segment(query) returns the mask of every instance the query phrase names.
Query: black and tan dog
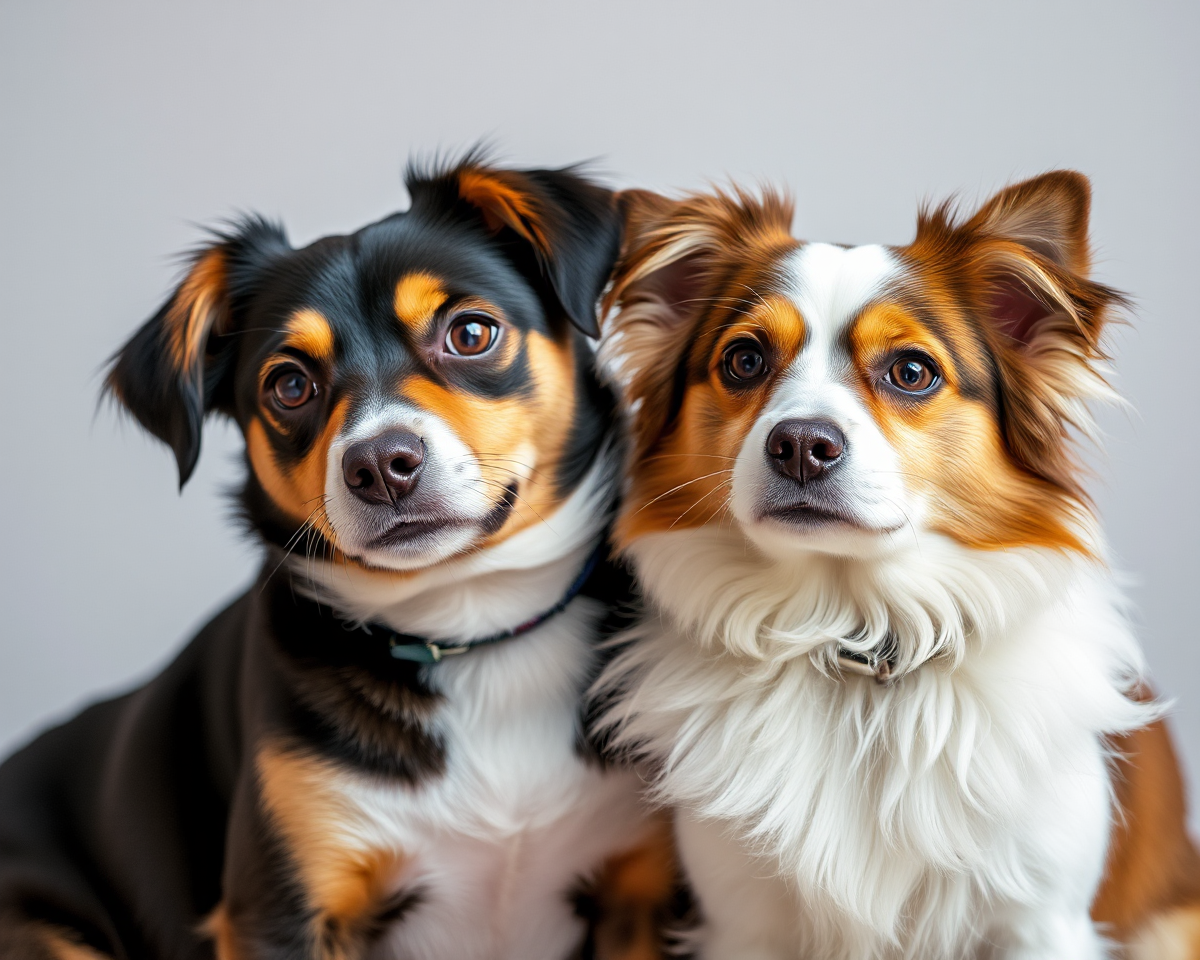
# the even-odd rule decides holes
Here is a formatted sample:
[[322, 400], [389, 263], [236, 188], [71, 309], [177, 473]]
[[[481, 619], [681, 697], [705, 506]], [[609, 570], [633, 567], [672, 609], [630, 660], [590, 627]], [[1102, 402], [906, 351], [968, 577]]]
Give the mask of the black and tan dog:
[[202, 420], [214, 410], [236, 420], [246, 439], [245, 517], [267, 546], [263, 574], [249, 591], [205, 627], [164, 674], [128, 696], [102, 703], [37, 740], [0, 768], [0, 955], [6, 960], [124, 958], [546, 958], [655, 955], [652, 916], [673, 885], [661, 827], [641, 806], [635, 777], [597, 762], [581, 733], [580, 698], [598, 668], [597, 643], [623, 582], [598, 551], [611, 504], [610, 399], [591, 373], [595, 304], [617, 251], [620, 228], [609, 193], [571, 171], [502, 171], [472, 158], [451, 168], [409, 173], [412, 209], [358, 231], [293, 250], [278, 227], [249, 218], [199, 252], [178, 290], [118, 354], [108, 381], [111, 392], [148, 430], [171, 446], [185, 482], [198, 457]]

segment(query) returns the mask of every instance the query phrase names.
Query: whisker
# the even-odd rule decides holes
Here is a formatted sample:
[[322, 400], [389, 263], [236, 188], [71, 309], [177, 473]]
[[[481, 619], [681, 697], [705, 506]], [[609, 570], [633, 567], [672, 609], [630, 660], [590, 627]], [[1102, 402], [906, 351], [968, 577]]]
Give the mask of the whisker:
[[[545, 523], [547, 522], [528, 500], [519, 494], [519, 492], [514, 492], [514, 496], [528, 507], [541, 522]], [[497, 481], [481, 477], [479, 478], [471, 478], [473, 482], [478, 482], [487, 483], [505, 491], [507, 493], [510, 487]]]
[[642, 462], [647, 462], [660, 459], [671, 458], [691, 458], [696, 457], [720, 459], [732, 462], [736, 462], [737, 458], [721, 455], [693, 453], [686, 453], [682, 454], [661, 454], [650, 457], [642, 458]]
[[659, 500], [689, 485], [726, 473], [731, 473], [732, 469], [726, 469], [713, 472], [684, 482], [657, 496], [645, 504], [636, 511], [635, 515], [641, 512], [649, 507]]
[[[263, 592], [267, 585], [274, 576], [293, 553], [303, 535], [317, 532], [310, 525], [312, 518], [325, 509], [325, 504], [323, 496], [322, 501], [308, 516], [295, 533], [285, 543], [285, 552], [283, 557], [264, 581]], [[306, 543], [306, 558], [308, 554], [307, 541]]]
[[681, 514], [669, 525], [668, 529], [672, 529], [677, 524], [689, 513], [698, 506], [715, 493], [725, 487], [732, 484], [733, 478], [723, 481], [698, 499]]

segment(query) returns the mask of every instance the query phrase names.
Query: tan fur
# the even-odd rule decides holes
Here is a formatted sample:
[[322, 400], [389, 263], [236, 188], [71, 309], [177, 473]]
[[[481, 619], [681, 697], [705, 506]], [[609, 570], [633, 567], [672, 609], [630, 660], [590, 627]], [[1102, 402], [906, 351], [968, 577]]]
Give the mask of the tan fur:
[[1068, 438], [1070, 426], [1089, 433], [1091, 424], [1084, 400], [1112, 396], [1097, 365], [1106, 359], [1102, 345], [1103, 331], [1112, 309], [1126, 303], [1121, 294], [1088, 279], [1087, 227], [1091, 192], [1085, 177], [1063, 171], [1026, 181], [1002, 191], [965, 223], [956, 224], [948, 205], [920, 215], [916, 239], [900, 252], [916, 267], [921, 285], [949, 286], [966, 291], [975, 312], [985, 316], [1000, 289], [1017, 289], [1044, 305], [1046, 314], [1022, 345], [986, 324], [982, 329], [998, 367], [1003, 395], [1007, 401], [1004, 440], [1015, 461], [1060, 492], [1060, 518], [1065, 524], [1085, 501], [1079, 464]]
[[231, 921], [225, 904], [221, 903], [208, 915], [200, 930], [213, 941], [215, 960], [244, 960], [244, 953], [239, 944], [235, 927]]
[[47, 949], [54, 960], [109, 960], [111, 959], [72, 938], [68, 933], [47, 925], [42, 929], [42, 937]]
[[326, 957], [353, 957], [361, 936], [393, 890], [406, 864], [405, 852], [397, 849], [372, 847], [369, 840], [355, 831], [361, 816], [342, 788], [342, 775], [336, 763], [278, 744], [268, 744], [258, 752], [257, 765], [262, 803], [286, 845], [311, 910], [316, 938], [330, 944]]
[[[506, 525], [486, 540], [487, 544], [498, 542], [547, 517], [558, 505], [562, 497], [553, 481], [568, 440], [575, 399], [573, 346], [569, 337], [558, 341], [531, 332], [525, 342], [534, 385], [531, 397], [495, 400], [448, 388], [424, 376], [411, 376], [400, 385], [400, 394], [443, 419], [479, 459], [480, 468], [489, 496], [498, 501], [508, 483], [517, 479], [519, 499]], [[507, 343], [500, 346], [516, 354], [518, 332], [512, 328], [504, 333]]]
[[1129, 944], [1128, 953], [1129, 960], [1195, 960], [1200, 957], [1200, 906], [1170, 911], [1156, 916], [1136, 934]]
[[[861, 393], [881, 429], [899, 455], [907, 480], [929, 498], [929, 527], [976, 549], [997, 549], [1025, 545], [1081, 550], [1083, 546], [1068, 521], [1077, 517], [1073, 509], [1064, 510], [1059, 491], [1012, 460], [992, 411], [984, 403], [963, 396], [954, 355], [969, 356], [972, 345], [963, 318], [946, 304], [937, 316], [943, 336], [955, 339], [954, 354], [913, 315], [897, 303], [883, 302], [867, 309], [849, 331], [858, 369], [865, 374]], [[943, 386], [930, 400], [914, 405], [881, 393], [866, 382], [866, 372], [876, 372], [885, 358], [910, 347], [921, 350], [936, 361], [944, 379]]]
[[[978, 549], [1031, 545], [1088, 552], [1082, 533], [1089, 512], [1066, 427], [1089, 428], [1083, 400], [1106, 392], [1095, 363], [1103, 359], [1100, 338], [1109, 308], [1124, 302], [1118, 293], [1086, 279], [1088, 186], [1077, 174], [1051, 174], [1001, 192], [961, 226], [946, 207], [921, 215], [914, 243], [895, 251], [915, 277], [857, 319], [850, 332], [865, 400], [904, 461], [905, 472], [930, 501], [933, 528]], [[774, 267], [799, 244], [788, 235], [791, 207], [770, 191], [761, 198], [739, 190], [672, 201], [640, 191], [623, 196], [629, 235], [605, 308], [618, 306], [603, 353], [632, 404], [635, 456], [643, 467], [633, 476], [631, 506], [617, 523], [620, 543], [654, 530], [718, 520], [724, 499], [710, 474], [727, 466], [773, 382], [770, 377], [720, 403], [725, 388], [714, 373], [730, 327], [749, 325], [781, 359], [798, 349], [781, 324], [764, 323], [763, 306], [774, 298]], [[934, 357], [945, 376], [945, 387], [921, 405], [900, 402], [875, 388], [882, 356], [901, 347], [920, 348]], [[1014, 287], [1046, 306], [1027, 343], [1018, 343], [985, 321], [998, 291]], [[998, 378], [989, 396], [967, 396], [960, 386], [968, 377], [976, 384]], [[909, 304], [915, 296], [937, 326], [926, 324]], [[673, 282], [689, 290], [691, 303], [680, 303]], [[678, 415], [665, 431], [665, 419], [675, 409]], [[792, 328], [803, 332], [803, 317]]]
[[448, 296], [443, 287], [442, 281], [427, 272], [419, 271], [403, 275], [396, 285], [393, 304], [394, 312], [401, 323], [419, 332], [423, 331], [434, 317], [439, 308], [446, 302]]
[[325, 517], [323, 507], [325, 492], [326, 464], [329, 446], [338, 435], [345, 417], [346, 402], [342, 401], [331, 412], [319, 436], [299, 463], [285, 467], [278, 462], [267, 433], [268, 428], [261, 419], [251, 420], [246, 429], [247, 452], [256, 478], [278, 508], [297, 523], [309, 523], [336, 545], [336, 537]]
[[[620, 304], [620, 314], [606, 323], [619, 325], [618, 337], [608, 336], [601, 358], [623, 383], [625, 398], [637, 408], [630, 423], [635, 459], [641, 464], [615, 534], [621, 545], [652, 529], [701, 525], [720, 518], [737, 445], [769, 395], [765, 383], [750, 390], [731, 391], [720, 381], [719, 366], [724, 349], [737, 338], [761, 329], [775, 347], [774, 365], [783, 366], [797, 354], [805, 337], [803, 321], [789, 302], [770, 293], [773, 263], [799, 245], [788, 234], [793, 210], [787, 198], [770, 192], [760, 201], [737, 189], [732, 194], [695, 195], [676, 202], [642, 191], [631, 191], [620, 198], [627, 217], [626, 244], [605, 304], [606, 313]], [[688, 384], [675, 425], [664, 434], [663, 426], [682, 379]], [[681, 303], [665, 268], [681, 272], [692, 295]]]
[[286, 336], [281, 346], [297, 349], [321, 363], [328, 363], [333, 360], [334, 344], [334, 334], [328, 319], [314, 309], [308, 308], [294, 312], [285, 325]]
[[193, 266], [177, 292], [167, 316], [165, 326], [168, 336], [172, 360], [183, 376], [198, 388], [204, 351], [210, 332], [221, 332], [228, 320], [225, 294], [226, 278], [226, 266], [223, 254], [217, 249], [203, 255]]
[[490, 228], [496, 231], [507, 226], [540, 249], [547, 249], [547, 241], [533, 197], [524, 189], [520, 175], [511, 171], [488, 170], [467, 168], [459, 172], [459, 192], [463, 199], [481, 209]]
[[602, 868], [596, 882], [596, 893], [600, 915], [596, 930], [596, 960], [655, 960], [662, 956], [662, 909], [669, 902], [678, 882], [670, 819], [662, 815], [655, 829], [642, 845], [610, 859]]

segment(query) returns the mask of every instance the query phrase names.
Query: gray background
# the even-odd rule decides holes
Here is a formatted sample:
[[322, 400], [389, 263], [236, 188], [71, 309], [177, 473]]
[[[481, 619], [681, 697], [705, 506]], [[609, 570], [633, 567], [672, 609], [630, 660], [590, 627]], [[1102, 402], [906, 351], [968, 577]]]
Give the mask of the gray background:
[[409, 152], [459, 148], [490, 135], [513, 163], [559, 164], [594, 157], [622, 183], [693, 188], [714, 177], [770, 178], [794, 188], [802, 236], [848, 242], [909, 240], [918, 201], [958, 191], [974, 200], [1010, 180], [1064, 165], [1084, 170], [1095, 184], [1094, 231], [1100, 276], [1137, 297], [1134, 324], [1116, 337], [1119, 382], [1133, 410], [1104, 414], [1108, 456], [1096, 459], [1095, 491], [1122, 568], [1127, 570], [1155, 680], [1177, 700], [1175, 724], [1194, 781], [1200, 772], [1200, 645], [1196, 638], [1198, 406], [1196, 398], [1200, 335], [1196, 314], [1200, 5], [1194, 3], [732, 3], [498, 3], [13, 2], [0, 7], [0, 496], [5, 509], [0, 584], [0, 748], [12, 748], [48, 722], [157, 671], [206, 617], [244, 587], [256, 564], [256, 549], [234, 529], [222, 491], [237, 477], [239, 439], [218, 423], [209, 428], [198, 473], [180, 497], [172, 457], [106, 408], [95, 413], [99, 368], [112, 349], [154, 310], [178, 274], [172, 255], [198, 241], [200, 225], [245, 208], [284, 218], [294, 243], [357, 227], [406, 204], [398, 174]]

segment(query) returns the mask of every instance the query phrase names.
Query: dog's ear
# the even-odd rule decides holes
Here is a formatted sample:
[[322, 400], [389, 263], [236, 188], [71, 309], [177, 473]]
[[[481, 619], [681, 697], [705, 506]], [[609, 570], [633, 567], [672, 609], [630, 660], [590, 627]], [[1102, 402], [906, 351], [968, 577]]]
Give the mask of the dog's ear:
[[512, 170], [492, 168], [470, 157], [446, 171], [429, 173], [411, 167], [405, 180], [415, 207], [451, 201], [471, 209], [493, 233], [509, 232], [531, 247], [540, 270], [568, 318], [579, 330], [592, 337], [599, 337], [596, 307], [619, 250], [621, 223], [611, 193], [570, 168], [559, 170]]
[[148, 431], [172, 448], [177, 461], [181, 488], [192, 474], [199, 455], [203, 419], [219, 401], [225, 380], [231, 372], [236, 338], [232, 336], [240, 308], [252, 293], [262, 268], [273, 258], [290, 249], [282, 229], [259, 218], [248, 218], [226, 233], [214, 234], [214, 240], [193, 253], [186, 276], [161, 308], [129, 340], [113, 358], [103, 389], [121, 403]]
[[1045, 322], [1058, 312], [1073, 314], [1080, 334], [1092, 349], [1099, 343], [1101, 316], [1090, 309], [1084, 289], [1073, 289], [1075, 280], [1086, 280], [1090, 265], [1088, 230], [1091, 188], [1085, 176], [1073, 171], [1055, 171], [1006, 188], [988, 201], [961, 229], [971, 239], [976, 265], [988, 292], [987, 317], [1001, 332], [1018, 343], [1029, 345], [1037, 339]]
[[935, 258], [949, 267], [992, 343], [998, 367], [1006, 437], [1010, 449], [1028, 468], [1063, 487], [1074, 487], [1075, 466], [1066, 453], [1070, 426], [1089, 433], [1092, 424], [1085, 401], [1112, 396], [1103, 378], [1103, 334], [1113, 309], [1128, 305], [1121, 293], [1089, 279], [1090, 257], [1088, 227], [1091, 190], [1087, 178], [1074, 171], [1054, 171], [1003, 189], [964, 223], [953, 224], [949, 204], [922, 215], [914, 246], [925, 244]]
[[617, 392], [630, 421], [635, 456], [645, 453], [672, 420], [678, 408], [679, 368], [695, 327], [718, 294], [719, 263], [761, 253], [760, 239], [791, 245], [792, 204], [787, 196], [767, 188], [758, 197], [735, 186], [732, 190], [692, 195], [677, 201], [646, 190], [627, 190], [617, 195], [624, 222], [624, 240], [620, 257], [602, 307], [601, 370]]

